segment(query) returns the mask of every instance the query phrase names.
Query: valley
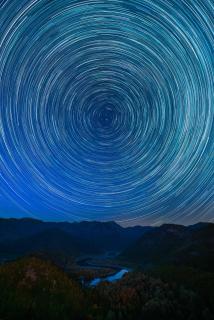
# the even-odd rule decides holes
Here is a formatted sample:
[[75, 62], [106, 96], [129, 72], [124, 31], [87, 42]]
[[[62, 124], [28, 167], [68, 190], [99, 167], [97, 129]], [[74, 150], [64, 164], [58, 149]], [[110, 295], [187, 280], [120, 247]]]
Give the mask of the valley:
[[200, 223], [192, 226], [170, 225], [165, 224], [159, 227], [143, 227], [123, 228], [113, 222], [52, 223], [29, 219], [0, 219], [0, 255], [1, 259], [0, 272], [0, 318], [4, 320], [28, 319], [37, 320], [49, 319], [58, 320], [142, 320], [170, 319], [177, 320], [214, 320], [214, 223]]

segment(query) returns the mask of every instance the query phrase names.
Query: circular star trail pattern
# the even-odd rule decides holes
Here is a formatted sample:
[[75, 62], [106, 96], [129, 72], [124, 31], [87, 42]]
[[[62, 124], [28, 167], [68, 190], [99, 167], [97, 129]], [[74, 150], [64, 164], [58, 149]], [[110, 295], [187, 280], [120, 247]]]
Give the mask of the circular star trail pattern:
[[213, 158], [214, 135], [213, 128], [214, 103], [213, 90], [214, 86], [213, 39], [213, 2], [209, 0], [111, 0], [107, 1], [37, 0], [0, 0], [0, 25], [0, 165], [1, 213], [5, 207], [10, 212], [21, 212], [44, 219], [91, 220], [115, 220], [124, 224], [175, 222], [187, 223], [202, 220], [214, 220], [213, 206], [214, 165]]

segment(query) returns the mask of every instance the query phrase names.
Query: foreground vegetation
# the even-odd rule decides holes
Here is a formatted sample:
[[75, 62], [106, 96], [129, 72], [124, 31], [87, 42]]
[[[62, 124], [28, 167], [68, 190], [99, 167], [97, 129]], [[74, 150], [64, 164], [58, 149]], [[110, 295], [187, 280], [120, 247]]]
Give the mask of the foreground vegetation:
[[214, 295], [214, 274], [210, 273], [199, 273], [194, 269], [184, 267], [176, 269], [165, 268], [157, 269], [150, 275], [146, 275], [141, 272], [132, 272], [124, 276], [123, 279], [113, 284], [107, 283], [103, 283], [95, 288], [88, 288], [82, 287], [80, 283], [69, 276], [51, 263], [37, 258], [26, 258], [6, 264], [0, 267], [0, 320], [26, 319], [39, 320], [45, 319], [78, 320], [134, 320], [143, 319], [148, 320], [152, 319], [189, 320], [209, 320], [214, 319], [213, 299]]

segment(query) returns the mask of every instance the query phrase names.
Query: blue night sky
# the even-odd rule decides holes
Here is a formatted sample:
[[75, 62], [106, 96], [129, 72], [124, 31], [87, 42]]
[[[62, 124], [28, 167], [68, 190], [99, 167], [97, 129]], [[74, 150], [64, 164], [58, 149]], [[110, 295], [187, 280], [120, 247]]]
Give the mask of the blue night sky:
[[26, 216], [47, 220], [102, 220], [114, 220], [124, 225], [147, 224], [159, 224], [165, 222], [190, 224], [199, 221], [214, 221], [214, 54], [214, 35], [213, 31], [214, 5], [212, 0], [65, 0], [0, 0], [0, 217], [19, 217]]

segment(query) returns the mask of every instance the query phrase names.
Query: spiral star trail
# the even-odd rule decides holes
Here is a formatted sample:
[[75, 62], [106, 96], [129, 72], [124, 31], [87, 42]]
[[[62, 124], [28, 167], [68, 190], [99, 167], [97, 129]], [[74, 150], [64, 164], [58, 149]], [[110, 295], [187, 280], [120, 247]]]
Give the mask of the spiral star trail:
[[149, 224], [168, 222], [193, 223], [199, 221], [214, 221], [214, 127], [213, 123], [214, 115], [214, 33], [214, 3], [210, 0], [85, 0], [81, 1], [59, 0], [0, 0], [0, 192], [0, 216], [30, 216], [48, 220], [114, 220], [124, 225]]

